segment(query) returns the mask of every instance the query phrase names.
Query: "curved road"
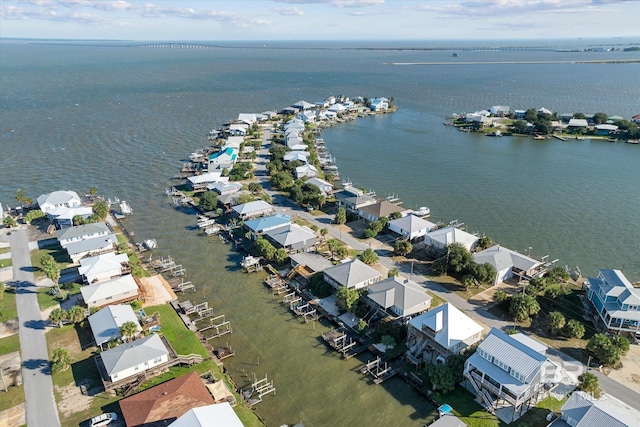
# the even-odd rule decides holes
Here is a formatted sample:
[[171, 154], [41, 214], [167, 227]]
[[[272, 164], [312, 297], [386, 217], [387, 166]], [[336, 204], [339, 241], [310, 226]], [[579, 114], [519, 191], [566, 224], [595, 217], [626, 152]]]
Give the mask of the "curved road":
[[13, 266], [13, 278], [16, 289], [16, 300], [19, 322], [19, 335], [22, 361], [23, 365], [22, 372], [26, 403], [26, 422], [29, 427], [59, 427], [60, 423], [55, 402], [46, 341], [45, 336], [45, 327], [48, 322], [42, 320], [37, 298], [35, 281], [32, 267], [26, 229], [11, 231], [10, 242]]

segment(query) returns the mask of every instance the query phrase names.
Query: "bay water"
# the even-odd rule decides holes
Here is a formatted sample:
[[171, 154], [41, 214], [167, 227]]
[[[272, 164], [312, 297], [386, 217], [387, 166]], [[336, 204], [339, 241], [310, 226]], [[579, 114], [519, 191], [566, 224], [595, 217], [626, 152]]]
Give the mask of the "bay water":
[[215, 238], [205, 237], [192, 230], [195, 220], [192, 212], [174, 209], [163, 192], [190, 152], [206, 145], [206, 133], [242, 113], [279, 109], [303, 99], [312, 103], [332, 95], [393, 97], [399, 111], [333, 126], [322, 134], [343, 175], [357, 185], [374, 189], [379, 196], [396, 194], [410, 207], [429, 206], [435, 221], [457, 220], [511, 248], [559, 260], [559, 265], [579, 266], [585, 275], [596, 275], [598, 267], [623, 268], [630, 280], [640, 280], [640, 227], [634, 217], [640, 212], [640, 146], [600, 141], [537, 141], [516, 137], [491, 138], [459, 132], [442, 124], [448, 114], [505, 105], [520, 109], [545, 107], [553, 111], [616, 114], [629, 118], [640, 110], [640, 64], [495, 64], [491, 62], [633, 58], [635, 52], [461, 51], [456, 60], [488, 63], [471, 65], [390, 65], [401, 62], [451, 62], [449, 50], [413, 51], [246, 49], [170, 49], [136, 48], [121, 44], [70, 45], [1, 43], [0, 54], [0, 203], [13, 206], [18, 189], [33, 198], [55, 189], [71, 189], [83, 194], [93, 185], [102, 196], [124, 198], [135, 211], [126, 223], [139, 239], [156, 238], [159, 244], [156, 256], [171, 254], [186, 270], [197, 291], [184, 297], [196, 302], [207, 301], [231, 322], [234, 332], [224, 337], [238, 353], [225, 364], [240, 386], [266, 374], [273, 380], [278, 394], [266, 397], [257, 409], [270, 426], [301, 421], [308, 425], [422, 425], [432, 417], [434, 408], [397, 378], [375, 387], [356, 371], [363, 360], [342, 361], [318, 338], [330, 325], [299, 322], [262, 287], [262, 275], [247, 275], [238, 270], [239, 255]]

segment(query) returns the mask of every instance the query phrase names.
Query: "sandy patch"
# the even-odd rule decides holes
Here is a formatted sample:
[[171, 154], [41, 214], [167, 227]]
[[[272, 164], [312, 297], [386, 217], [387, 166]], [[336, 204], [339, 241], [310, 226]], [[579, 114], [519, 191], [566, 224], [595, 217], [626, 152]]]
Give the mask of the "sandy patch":
[[67, 418], [75, 413], [85, 411], [89, 409], [96, 395], [102, 391], [102, 387], [96, 387], [90, 390], [85, 394], [83, 394], [80, 387], [73, 383], [61, 388], [56, 386], [56, 391], [60, 393], [61, 397], [58, 403], [58, 409], [61, 415], [61, 418]]
[[143, 307], [161, 305], [173, 300], [177, 300], [177, 296], [163, 276], [159, 274], [155, 276], [138, 279], [143, 290], [144, 300]]
[[23, 403], [13, 407], [0, 412], [0, 427], [18, 427], [26, 424], [25, 404]]
[[11, 319], [4, 322], [0, 323], [0, 338], [2, 338], [13, 335], [17, 334], [19, 330], [19, 322], [18, 318], [14, 318], [16, 319]]
[[611, 371], [608, 375], [608, 377], [639, 393], [640, 393], [640, 345], [631, 345], [628, 353], [622, 359], [622, 367]]

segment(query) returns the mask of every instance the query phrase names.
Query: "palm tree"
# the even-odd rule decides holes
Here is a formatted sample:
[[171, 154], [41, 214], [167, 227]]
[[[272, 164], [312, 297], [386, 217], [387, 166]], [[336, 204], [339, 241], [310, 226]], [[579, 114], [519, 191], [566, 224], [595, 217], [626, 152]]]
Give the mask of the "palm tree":
[[53, 352], [51, 358], [51, 367], [52, 373], [56, 373], [61, 371], [67, 369], [71, 363], [71, 358], [69, 353], [67, 349], [63, 348], [56, 348]]
[[49, 316], [49, 320], [50, 322], [58, 325], [58, 327], [61, 327], [63, 323], [67, 318], [68, 317], [68, 313], [63, 309], [58, 307], [52, 310]]
[[121, 325], [119, 330], [121, 335], [126, 341], [130, 341], [138, 332], [139, 327], [135, 322], [131, 321], [127, 321]]
[[69, 322], [76, 324], [79, 323], [83, 321], [85, 317], [85, 310], [81, 307], [77, 305], [71, 307], [67, 314]]

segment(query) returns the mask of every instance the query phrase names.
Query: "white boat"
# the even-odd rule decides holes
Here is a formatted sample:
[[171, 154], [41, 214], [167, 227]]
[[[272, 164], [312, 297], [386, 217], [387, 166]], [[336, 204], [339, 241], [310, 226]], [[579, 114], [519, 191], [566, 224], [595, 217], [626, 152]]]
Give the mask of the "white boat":
[[208, 227], [204, 229], [204, 230], [207, 235], [211, 235], [216, 234], [220, 232], [222, 228], [220, 226], [216, 225], [214, 226]]
[[421, 207], [416, 211], [416, 215], [421, 217], [425, 217], [430, 216], [430, 209], [427, 207]]
[[147, 249], [150, 250], [157, 248], [157, 241], [154, 239], [148, 239], [143, 242], [143, 246]]
[[215, 219], [200, 219], [202, 220], [198, 220], [197, 225], [200, 228], [206, 228], [216, 224], [216, 223]]
[[122, 214], [125, 215], [132, 215], [133, 213], [131, 208], [127, 203], [127, 202], [123, 200], [120, 204], [120, 209]]

